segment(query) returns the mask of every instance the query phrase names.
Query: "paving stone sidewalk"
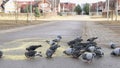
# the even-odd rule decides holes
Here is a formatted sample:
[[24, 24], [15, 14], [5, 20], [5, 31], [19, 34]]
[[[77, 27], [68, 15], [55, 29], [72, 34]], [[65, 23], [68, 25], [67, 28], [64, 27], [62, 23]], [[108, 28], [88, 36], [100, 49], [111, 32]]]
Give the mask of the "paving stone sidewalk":
[[98, 37], [98, 40], [96, 40], [99, 44], [106, 45], [108, 45], [111, 41], [117, 43], [115, 44], [120, 44], [120, 34], [115, 33], [115, 32], [107, 27], [104, 26], [95, 22], [87, 22], [85, 23], [85, 27], [84, 34], [83, 32], [84, 37], [88, 38], [93, 37]]

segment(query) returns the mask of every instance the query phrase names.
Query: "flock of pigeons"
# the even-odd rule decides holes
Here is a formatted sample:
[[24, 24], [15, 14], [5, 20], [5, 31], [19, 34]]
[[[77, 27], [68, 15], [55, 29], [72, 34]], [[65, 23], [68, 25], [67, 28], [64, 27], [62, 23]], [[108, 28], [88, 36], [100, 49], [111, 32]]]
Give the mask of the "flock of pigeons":
[[[76, 39], [70, 41], [67, 43], [69, 47], [65, 50], [63, 52], [65, 55], [70, 56], [74, 58], [81, 58], [82, 61], [90, 63], [95, 58], [100, 58], [104, 56], [104, 52], [103, 52], [101, 47], [97, 46], [97, 43], [94, 41], [98, 38], [97, 37], [93, 37], [86, 40], [88, 41], [84, 43], [82, 41], [84, 40], [80, 37], [79, 37], [75, 38]], [[46, 54], [47, 58], [52, 58], [52, 56], [60, 46], [59, 43], [61, 40], [62, 38], [59, 34], [54, 40], [48, 41], [49, 40], [45, 41], [51, 46], [47, 49]], [[42, 57], [41, 52], [36, 51], [37, 48], [42, 47], [42, 45], [34, 45], [32, 46], [31, 46], [27, 48], [26, 49], [25, 56], [28, 58], [35, 58], [33, 57], [38, 56]], [[110, 48], [114, 49], [111, 53], [111, 55], [116, 56], [120, 56], [120, 48], [116, 48], [118, 47], [113, 43], [111, 41], [110, 46]], [[0, 53], [0, 59], [3, 55], [3, 53], [1, 50]]]

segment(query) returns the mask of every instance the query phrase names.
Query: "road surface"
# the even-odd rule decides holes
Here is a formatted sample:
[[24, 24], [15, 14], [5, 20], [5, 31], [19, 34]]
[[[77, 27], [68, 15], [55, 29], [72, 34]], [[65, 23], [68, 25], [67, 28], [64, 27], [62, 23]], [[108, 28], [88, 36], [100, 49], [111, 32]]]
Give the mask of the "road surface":
[[[111, 53], [109, 52], [107, 52], [103, 58], [99, 59], [94, 59], [92, 63], [90, 64], [82, 62], [80, 59], [75, 59], [67, 56], [62, 53], [62, 52], [67, 46], [66, 42], [75, 38], [79, 36], [82, 36], [84, 31], [84, 26], [86, 22], [74, 21], [56, 21], [52, 22], [39, 25], [37, 25], [34, 27], [17, 30], [13, 31], [13, 30], [8, 32], [2, 33], [0, 33], [0, 47], [1, 49], [4, 53], [4, 55], [2, 59], [0, 59], [0, 68], [119, 68], [120, 66], [120, 57], [112, 57], [107, 53]], [[60, 42], [61, 48], [59, 48], [53, 57], [55, 58], [49, 59], [45, 58], [45, 53], [46, 49], [50, 46], [46, 43], [45, 44], [45, 40], [49, 40], [53, 39], [58, 35], [62, 35], [63, 38], [61, 44]], [[25, 48], [31, 45], [38, 45], [36, 44], [40, 44], [44, 47], [38, 49], [38, 51], [42, 51], [43, 56], [42, 58], [38, 57], [37, 57], [34, 59], [30, 60], [25, 58], [24, 54], [25, 50]], [[109, 49], [108, 51], [110, 51]]]

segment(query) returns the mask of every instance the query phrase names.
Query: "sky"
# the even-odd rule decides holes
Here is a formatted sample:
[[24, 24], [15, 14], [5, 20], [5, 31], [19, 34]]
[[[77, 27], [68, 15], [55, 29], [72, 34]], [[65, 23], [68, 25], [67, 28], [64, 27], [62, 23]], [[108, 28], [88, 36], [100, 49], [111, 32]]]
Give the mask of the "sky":
[[62, 2], [72, 2], [78, 4], [91, 3], [93, 3], [99, 1], [107, 1], [105, 0], [59, 0]]

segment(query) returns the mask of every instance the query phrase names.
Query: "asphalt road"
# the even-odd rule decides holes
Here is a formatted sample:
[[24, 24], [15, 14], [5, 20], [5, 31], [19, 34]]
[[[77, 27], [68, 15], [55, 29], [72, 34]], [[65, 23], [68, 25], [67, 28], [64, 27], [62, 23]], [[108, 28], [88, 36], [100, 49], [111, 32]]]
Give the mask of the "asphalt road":
[[[84, 28], [84, 23], [86, 22], [72, 21], [55, 21], [53, 22], [47, 23], [35, 26], [35, 27], [24, 29], [14, 31], [3, 33], [0, 34], [0, 47], [1, 49], [4, 53], [4, 55], [2, 59], [0, 59], [0, 68], [119, 68], [120, 66], [120, 60], [117, 59], [120, 59], [119, 57], [112, 57], [108, 54], [102, 58], [100, 59], [94, 59], [92, 63], [90, 64], [82, 62], [80, 59], [75, 59], [67, 56], [62, 53], [62, 52], [66, 47], [67, 49], [66, 42], [68, 41], [75, 38], [75, 37], [80, 36], [82, 35]], [[52, 59], [46, 59], [44, 54], [46, 50], [49, 46], [43, 41], [48, 40], [54, 39], [57, 35], [62, 35], [63, 38], [61, 44], [60, 42], [61, 48], [59, 48], [55, 54]], [[31, 45], [36, 45], [39, 44], [43, 45], [43, 47], [38, 49], [38, 51], [42, 51], [43, 56], [42, 58], [36, 57], [35, 59], [31, 60], [26, 59], [24, 55], [25, 49], [27, 47]]]

